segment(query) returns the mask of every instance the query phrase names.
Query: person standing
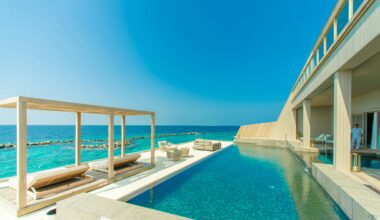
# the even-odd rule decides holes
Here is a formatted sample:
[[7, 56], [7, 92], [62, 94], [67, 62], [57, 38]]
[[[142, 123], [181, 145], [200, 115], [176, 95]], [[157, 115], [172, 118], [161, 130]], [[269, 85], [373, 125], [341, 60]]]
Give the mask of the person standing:
[[362, 134], [362, 130], [363, 129], [359, 128], [359, 124], [354, 124], [354, 126], [351, 130], [351, 140], [352, 148], [355, 149], [359, 149], [361, 141], [361, 139], [363, 132]]

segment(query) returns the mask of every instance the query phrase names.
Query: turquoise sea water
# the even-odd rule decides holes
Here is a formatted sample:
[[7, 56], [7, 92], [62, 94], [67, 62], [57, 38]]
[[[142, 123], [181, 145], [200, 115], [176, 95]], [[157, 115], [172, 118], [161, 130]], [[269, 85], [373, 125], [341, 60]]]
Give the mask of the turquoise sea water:
[[348, 219], [344, 214], [329, 197], [292, 153], [285, 149], [238, 144], [231, 147], [139, 195], [127, 202], [138, 205], [195, 219]]
[[[74, 143], [67, 143], [65, 144], [57, 144], [38, 146], [28, 146], [28, 172], [33, 172], [73, 164], [75, 159]], [[156, 143], [161, 140], [167, 140], [174, 143], [177, 143], [194, 140], [196, 138], [203, 138], [225, 140], [232, 140], [238, 129], [238, 126], [156, 126], [156, 135], [165, 134], [184, 134], [177, 136], [172, 136], [156, 138]], [[75, 126], [28, 126], [27, 133], [29, 142], [74, 140], [75, 136]], [[132, 145], [129, 145], [125, 148], [127, 153], [142, 151], [150, 148], [150, 126], [126, 126], [127, 138], [136, 137], [145, 137], [145, 138], [134, 140]], [[16, 175], [16, 153], [15, 148], [4, 148], [0, 150], [0, 178], [12, 176]], [[82, 126], [82, 140], [107, 140], [107, 126]], [[82, 149], [81, 153], [83, 162], [95, 160], [107, 157], [107, 149], [102, 148], [96, 149]], [[0, 126], [0, 144], [9, 143], [16, 143], [16, 130], [15, 126]], [[120, 126], [115, 126], [115, 140], [120, 140]], [[120, 148], [115, 148], [115, 155], [120, 154]], [[184, 135], [187, 132], [200, 132], [196, 134]]]

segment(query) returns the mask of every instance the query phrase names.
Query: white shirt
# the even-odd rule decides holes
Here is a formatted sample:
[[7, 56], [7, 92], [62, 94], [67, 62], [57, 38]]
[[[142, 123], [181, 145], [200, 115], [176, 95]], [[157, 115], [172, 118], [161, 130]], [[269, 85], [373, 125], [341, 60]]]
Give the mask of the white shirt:
[[361, 137], [362, 133], [362, 129], [360, 128], [352, 128], [351, 133], [352, 133], [352, 137], [354, 138]]

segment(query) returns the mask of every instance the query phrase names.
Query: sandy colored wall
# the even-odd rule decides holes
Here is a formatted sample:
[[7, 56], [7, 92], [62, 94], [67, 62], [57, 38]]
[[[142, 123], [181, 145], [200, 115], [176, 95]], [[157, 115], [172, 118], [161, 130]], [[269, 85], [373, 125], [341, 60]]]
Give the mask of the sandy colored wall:
[[288, 140], [296, 140], [296, 115], [295, 111], [292, 110], [292, 105], [291, 101], [293, 97], [293, 93], [291, 93], [286, 102], [282, 111], [279, 116], [275, 126], [272, 133], [272, 138], [279, 140], [283, 140], [287, 139]]
[[291, 140], [295, 140], [296, 136], [296, 130], [295, 115], [291, 108], [291, 95], [287, 101], [277, 121], [275, 122], [266, 123], [249, 125], [241, 126], [237, 134], [237, 138], [242, 138], [246, 137], [251, 138], [269, 138], [277, 140], [284, 140], [286, 139]]
[[[268, 123], [257, 124], [241, 126], [236, 137], [241, 138], [268, 138], [276, 140], [296, 140], [296, 136], [297, 128], [302, 135], [302, 108], [296, 115], [296, 112], [292, 110], [291, 99], [289, 97], [277, 121]], [[316, 137], [323, 133], [332, 134], [332, 129], [333, 123], [332, 116], [333, 110], [331, 106], [327, 106], [325, 107], [312, 107], [311, 112], [311, 133], [312, 137]], [[298, 127], [296, 124], [298, 120]]]
[[333, 126], [333, 110], [332, 106], [327, 106], [325, 107], [312, 107], [311, 114], [311, 137], [317, 137], [321, 134], [328, 134], [333, 135], [333, 130], [332, 132]]
[[243, 137], [252, 137], [263, 138], [267, 138], [271, 137], [272, 131], [276, 123], [274, 122], [269, 122], [271, 123], [266, 123], [249, 125], [241, 126], [239, 129], [237, 136], [238, 138]]
[[352, 100], [352, 112], [353, 114], [358, 113], [368, 112], [379, 111], [380, 109], [380, 89], [358, 97], [357, 97]]

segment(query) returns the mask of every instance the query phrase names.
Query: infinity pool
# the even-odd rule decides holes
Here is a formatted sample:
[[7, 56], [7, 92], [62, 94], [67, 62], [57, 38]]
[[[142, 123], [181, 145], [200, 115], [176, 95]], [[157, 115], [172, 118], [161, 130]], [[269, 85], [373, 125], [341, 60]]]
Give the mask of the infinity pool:
[[292, 153], [285, 149], [247, 145], [235, 145], [223, 151], [183, 172], [128, 201], [134, 204], [194, 219], [346, 219], [343, 213], [327, 195]]

